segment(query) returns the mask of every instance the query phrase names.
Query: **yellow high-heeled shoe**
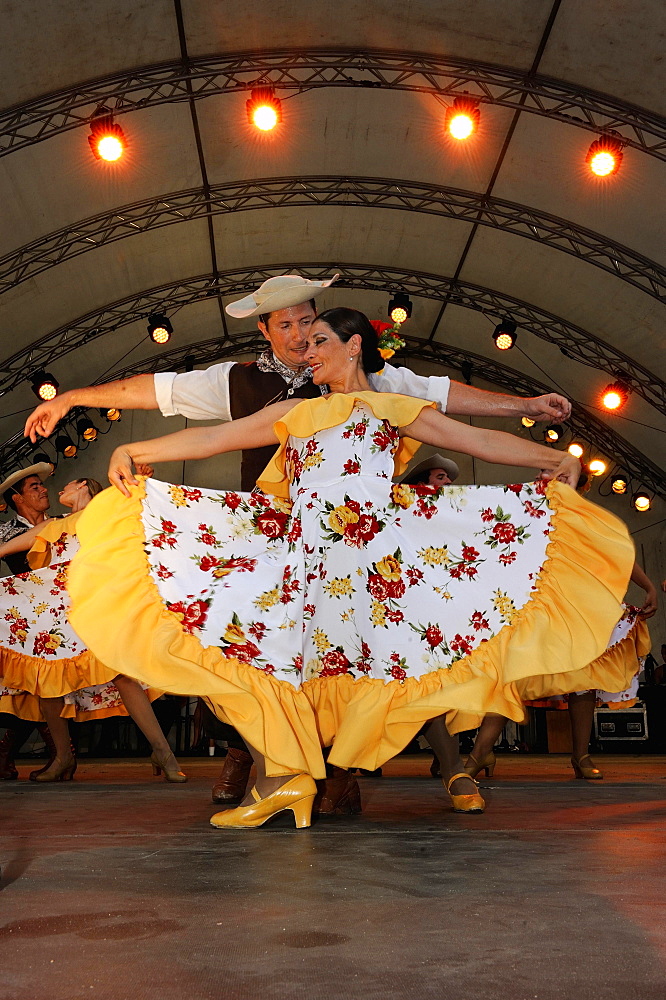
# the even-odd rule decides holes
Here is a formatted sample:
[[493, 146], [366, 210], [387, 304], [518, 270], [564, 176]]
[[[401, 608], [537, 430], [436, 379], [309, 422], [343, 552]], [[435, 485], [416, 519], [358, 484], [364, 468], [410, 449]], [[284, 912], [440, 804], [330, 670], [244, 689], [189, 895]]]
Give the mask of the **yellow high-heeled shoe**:
[[220, 829], [245, 829], [259, 827], [276, 815], [286, 810], [292, 810], [297, 829], [310, 827], [312, 806], [317, 790], [315, 782], [309, 774], [299, 774], [292, 778], [274, 792], [262, 799], [254, 787], [250, 790], [255, 802], [249, 805], [222, 811], [213, 815], [210, 821], [211, 825]]
[[478, 761], [474, 754], [470, 753], [465, 764], [465, 771], [470, 777], [475, 778], [481, 771], [485, 771], [485, 777], [492, 777], [496, 764], [496, 757], [494, 751], [491, 750], [483, 759], [482, 761]]
[[485, 809], [485, 802], [481, 795], [477, 792], [472, 794], [453, 794], [450, 789], [452, 784], [459, 778], [470, 778], [470, 775], [465, 771], [454, 774], [449, 780], [446, 785], [447, 792], [449, 793], [453, 806], [454, 813], [483, 813]]
[[154, 751], [151, 755], [150, 759], [152, 764], [153, 776], [159, 776], [163, 770], [166, 782], [183, 783], [187, 781], [187, 775], [179, 769], [179, 765], [173, 753], [163, 759]]
[[[571, 757], [571, 762], [576, 778], [583, 778], [589, 780], [602, 780], [604, 776], [602, 772], [595, 766], [591, 758], [590, 754], [586, 754], [579, 758]], [[588, 761], [588, 764], [583, 764], [583, 761]]]

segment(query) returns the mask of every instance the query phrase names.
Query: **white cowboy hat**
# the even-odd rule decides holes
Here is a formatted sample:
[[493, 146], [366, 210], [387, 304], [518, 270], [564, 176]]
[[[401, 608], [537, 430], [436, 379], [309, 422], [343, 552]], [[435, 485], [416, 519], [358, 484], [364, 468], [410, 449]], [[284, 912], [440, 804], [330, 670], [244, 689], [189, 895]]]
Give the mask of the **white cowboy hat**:
[[331, 279], [323, 281], [314, 281], [295, 274], [278, 276], [267, 279], [261, 286], [248, 296], [230, 303], [224, 309], [231, 317], [243, 319], [302, 304], [318, 295], [332, 284], [340, 276], [336, 273]]
[[42, 462], [17, 471], [8, 476], [0, 485], [0, 497], [9, 489], [21, 480], [30, 476], [39, 476], [43, 483], [54, 471], [54, 467], [50, 463]]
[[409, 484], [413, 483], [414, 478], [419, 474], [434, 469], [443, 469], [448, 475], [452, 483], [459, 477], [459, 467], [455, 462], [438, 454], [436, 454], [424, 460], [408, 472], [399, 482]]

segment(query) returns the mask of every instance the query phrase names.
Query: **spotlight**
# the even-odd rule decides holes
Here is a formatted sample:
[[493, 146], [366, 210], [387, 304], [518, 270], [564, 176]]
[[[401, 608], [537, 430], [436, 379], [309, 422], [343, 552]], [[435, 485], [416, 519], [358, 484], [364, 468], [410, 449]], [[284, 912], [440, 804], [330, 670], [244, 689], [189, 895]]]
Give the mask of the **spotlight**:
[[388, 306], [388, 315], [394, 323], [401, 324], [411, 317], [412, 311], [412, 303], [409, 297], [406, 293], [396, 292], [390, 300]]
[[544, 433], [545, 438], [549, 443], [554, 443], [560, 440], [564, 432], [562, 425], [555, 424], [547, 427]]
[[102, 110], [107, 113], [101, 113], [95, 116], [90, 123], [91, 134], [87, 137], [92, 153], [97, 160], [102, 159], [108, 162], [114, 162], [121, 158], [127, 146], [127, 140], [121, 127], [113, 122], [113, 114], [106, 109]]
[[576, 442], [572, 442], [568, 448], [568, 452], [575, 457], [579, 459], [581, 458], [584, 452], [584, 448], [581, 444]]
[[611, 487], [613, 492], [620, 495], [626, 494], [629, 482], [628, 478], [625, 474], [621, 473], [613, 476]]
[[504, 320], [497, 325], [492, 336], [497, 348], [502, 351], [509, 350], [515, 345], [517, 338], [517, 324], [511, 320]]
[[151, 314], [148, 318], [148, 324], [147, 328], [150, 338], [157, 344], [162, 345], [168, 342], [173, 332], [172, 324], [164, 314]]
[[38, 452], [33, 455], [32, 463], [35, 464], [47, 463], [53, 468], [55, 468], [55, 465], [52, 459], [44, 452]]
[[596, 477], [602, 476], [606, 472], [607, 468], [607, 464], [603, 460], [599, 459], [595, 459], [589, 463], [588, 467], [590, 474]]
[[651, 507], [651, 499], [648, 493], [643, 490], [639, 490], [632, 498], [635, 509], [640, 512], [647, 512]]
[[249, 123], [262, 131], [272, 131], [282, 120], [281, 101], [275, 95], [274, 87], [259, 87], [251, 89], [251, 97], [246, 102], [246, 108]]
[[534, 426], [536, 422], [535, 420], [527, 416], [522, 416], [521, 421], [522, 425], [527, 428], [530, 428]]
[[36, 396], [43, 401], [49, 401], [55, 398], [59, 387], [59, 383], [52, 374], [45, 372], [41, 370], [30, 376], [31, 387]]
[[100, 415], [108, 421], [111, 422], [116, 422], [121, 420], [122, 411], [117, 408], [113, 407], [106, 409], [100, 409]]
[[77, 432], [80, 437], [87, 441], [92, 442], [96, 440], [98, 435], [98, 430], [89, 418], [83, 417], [77, 423]]
[[445, 127], [450, 135], [457, 140], [462, 141], [467, 139], [478, 130], [480, 115], [477, 101], [464, 97], [458, 97], [446, 111], [445, 118]]
[[593, 174], [599, 177], [606, 177], [618, 172], [623, 158], [622, 146], [620, 142], [610, 136], [603, 136], [591, 143], [586, 158], [586, 162]]
[[602, 405], [609, 410], [618, 410], [625, 404], [628, 398], [630, 390], [628, 386], [621, 381], [617, 381], [608, 385], [603, 391], [601, 399]]
[[56, 437], [55, 444], [56, 450], [67, 458], [75, 457], [77, 453], [77, 447], [68, 435], [62, 434]]

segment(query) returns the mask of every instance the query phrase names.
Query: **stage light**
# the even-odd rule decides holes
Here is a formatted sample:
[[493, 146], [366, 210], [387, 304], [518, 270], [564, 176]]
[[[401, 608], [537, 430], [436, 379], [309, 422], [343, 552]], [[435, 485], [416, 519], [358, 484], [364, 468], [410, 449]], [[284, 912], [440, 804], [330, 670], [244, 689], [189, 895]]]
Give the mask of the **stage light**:
[[602, 405], [607, 409], [612, 411], [620, 409], [626, 402], [628, 398], [630, 390], [626, 384], [620, 381], [608, 385], [603, 391], [601, 398]]
[[55, 464], [51, 458], [44, 452], [38, 452], [33, 455], [32, 460], [33, 464], [38, 464], [45, 463], [51, 465], [52, 468], [55, 468]]
[[620, 495], [623, 495], [627, 493], [629, 482], [628, 478], [625, 474], [621, 473], [613, 476], [611, 487], [613, 492]]
[[639, 490], [632, 498], [635, 509], [640, 512], [647, 512], [651, 507], [651, 499], [648, 493], [643, 490]]
[[121, 127], [113, 122], [113, 113], [109, 112], [94, 117], [90, 124], [91, 134], [87, 137], [92, 152], [96, 159], [102, 159], [108, 162], [114, 162], [120, 159], [125, 151], [127, 144], [125, 135]]
[[464, 97], [458, 97], [446, 111], [445, 118], [445, 126], [449, 134], [454, 138], [463, 142], [478, 130], [480, 114], [476, 100]]
[[49, 401], [55, 398], [59, 387], [59, 383], [52, 374], [40, 370], [34, 373], [30, 378], [31, 386], [32, 390], [39, 399], [43, 401]]
[[98, 430], [91, 420], [84, 417], [77, 422], [77, 431], [78, 435], [88, 442], [92, 442], [96, 440], [98, 435]]
[[606, 472], [607, 468], [607, 464], [603, 460], [599, 459], [595, 459], [589, 463], [588, 467], [590, 474], [596, 477], [602, 476]]
[[599, 177], [606, 177], [616, 173], [619, 169], [623, 158], [622, 146], [619, 141], [609, 136], [602, 136], [591, 144], [586, 157], [586, 161], [592, 173]]
[[522, 425], [527, 428], [530, 428], [534, 426], [536, 422], [535, 420], [527, 416], [522, 416], [521, 421]]
[[572, 442], [568, 448], [568, 452], [575, 457], [579, 459], [581, 458], [584, 452], [584, 448], [581, 444], [576, 442]]
[[502, 351], [509, 350], [515, 345], [517, 338], [517, 324], [511, 320], [504, 320], [497, 325], [492, 336], [497, 348]]
[[173, 332], [172, 324], [166, 316], [162, 314], [151, 314], [148, 318], [148, 324], [147, 328], [150, 338], [157, 344], [162, 345], [168, 342]]
[[68, 435], [62, 434], [56, 437], [55, 444], [56, 450], [67, 458], [75, 457], [77, 453], [77, 447]]
[[555, 424], [547, 427], [544, 433], [545, 438], [549, 443], [554, 443], [560, 440], [564, 432], [562, 425]]
[[251, 97], [246, 102], [246, 108], [249, 123], [262, 131], [272, 131], [282, 120], [281, 101], [275, 95], [274, 87], [260, 87], [251, 89]]
[[100, 409], [100, 415], [108, 421], [111, 422], [116, 422], [121, 420], [121, 416], [122, 412], [120, 409], [113, 407], [106, 409]]
[[409, 297], [406, 293], [396, 292], [389, 301], [388, 308], [388, 314], [391, 320], [395, 323], [401, 324], [411, 317], [412, 311], [412, 303]]

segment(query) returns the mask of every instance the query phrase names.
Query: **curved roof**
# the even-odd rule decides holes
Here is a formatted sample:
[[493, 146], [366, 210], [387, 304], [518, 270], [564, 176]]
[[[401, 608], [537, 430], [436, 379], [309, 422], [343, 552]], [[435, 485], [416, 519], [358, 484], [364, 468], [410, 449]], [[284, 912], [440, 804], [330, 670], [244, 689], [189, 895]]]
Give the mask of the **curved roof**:
[[[462, 363], [471, 361], [474, 384], [524, 393], [559, 387], [577, 402], [573, 430], [654, 491], [666, 496], [662, 457], [666, 417], [663, 189], [666, 130], [662, 68], [666, 10], [659, 0], [596, 5], [567, 0], [375, 1], [290, 0], [289, 4], [200, 0], [0, 0], [6, 45], [0, 70], [0, 204], [0, 290], [4, 332], [0, 370], [0, 455], [5, 468], [32, 454], [21, 446], [22, 411], [35, 405], [26, 376], [44, 366], [67, 388], [110, 379], [120, 372], [182, 369], [190, 355], [198, 365], [257, 348], [250, 324], [226, 318], [220, 306], [276, 273], [294, 269], [313, 277], [341, 271], [344, 301], [383, 319], [390, 291], [407, 290], [414, 301], [407, 356], [415, 369], [459, 374]], [[88, 123], [101, 106], [113, 110], [128, 139], [128, 153], [116, 166], [92, 159]], [[283, 122], [275, 132], [261, 135], [248, 124], [244, 107], [251, 86], [260, 81], [273, 84], [283, 102]], [[446, 139], [442, 125], [444, 106], [465, 92], [480, 100], [480, 132], [466, 144]], [[619, 174], [604, 181], [590, 177], [584, 159], [591, 141], [610, 130], [622, 140], [625, 155]], [[623, 413], [612, 417], [598, 410], [598, 392], [620, 372], [633, 390]], [[146, 315], [167, 311], [177, 331], [167, 349], [146, 340]], [[519, 324], [517, 347], [501, 356], [490, 338], [496, 322], [509, 315]], [[324, 303], [340, 302], [340, 291], [331, 290]]]

